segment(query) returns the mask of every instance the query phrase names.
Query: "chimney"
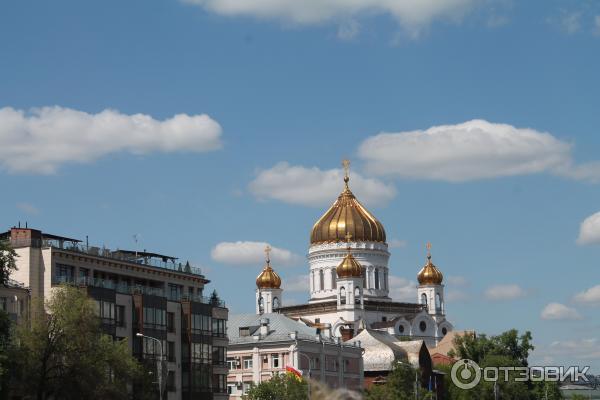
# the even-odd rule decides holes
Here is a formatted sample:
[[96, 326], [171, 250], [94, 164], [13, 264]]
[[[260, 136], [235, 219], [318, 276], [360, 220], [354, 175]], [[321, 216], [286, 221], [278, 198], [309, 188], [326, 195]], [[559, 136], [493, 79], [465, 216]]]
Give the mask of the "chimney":
[[259, 331], [261, 338], [263, 338], [267, 336], [269, 332], [269, 319], [267, 318], [261, 318], [260, 321], [260, 326]]

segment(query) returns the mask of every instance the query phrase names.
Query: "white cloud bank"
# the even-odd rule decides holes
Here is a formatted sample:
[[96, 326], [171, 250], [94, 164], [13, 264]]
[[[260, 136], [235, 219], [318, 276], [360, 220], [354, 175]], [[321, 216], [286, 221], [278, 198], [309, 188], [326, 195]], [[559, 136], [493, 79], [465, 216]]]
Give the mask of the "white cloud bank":
[[[480, 0], [307, 0], [301, 1], [293, 0], [183, 0], [183, 2], [200, 6], [216, 14], [227, 16], [247, 16], [303, 25], [319, 24], [330, 22], [346, 25], [363, 15], [371, 15], [386, 14], [392, 16], [406, 30], [414, 35], [418, 35], [419, 31], [435, 20], [443, 19], [458, 20], [477, 4]], [[352, 28], [353, 35], [357, 28]]]
[[579, 235], [577, 241], [577, 243], [581, 245], [596, 244], [600, 244], [600, 211], [584, 219], [584, 220], [580, 225]]
[[600, 305], [600, 285], [596, 285], [575, 295], [574, 300], [579, 303], [590, 305]]
[[[238, 241], [236, 242], [219, 242], [211, 251], [211, 256], [213, 260], [224, 264], [235, 265], [251, 265], [259, 267], [263, 265], [265, 261], [265, 249], [268, 244], [267, 242], [245, 241]], [[281, 266], [298, 265], [304, 258], [286, 249], [271, 246], [272, 249], [270, 254], [271, 264], [274, 268]]]
[[489, 300], [496, 301], [511, 300], [521, 298], [527, 296], [527, 291], [518, 285], [514, 284], [508, 284], [506, 285], [496, 285], [488, 288], [484, 293], [485, 297]]
[[417, 301], [417, 289], [416, 291], [417, 284], [414, 282], [402, 277], [394, 276], [389, 275], [389, 294], [392, 299], [396, 301], [405, 302], [409, 302], [413, 303]]
[[[322, 206], [331, 204], [343, 189], [343, 173], [341, 169], [322, 170], [316, 167], [309, 168], [301, 166], [292, 166], [285, 162], [280, 162], [270, 169], [259, 171], [257, 176], [249, 185], [250, 192], [260, 200], [275, 199], [286, 203], [310, 206]], [[360, 174], [353, 172], [350, 177], [350, 188], [363, 204], [370, 206], [384, 204], [391, 200], [396, 194], [395, 188], [376, 179], [364, 178]]]
[[108, 109], [95, 114], [72, 109], [56, 106], [52, 107], [35, 108], [28, 111], [20, 110], [9, 107], [0, 108], [0, 167], [12, 172], [49, 174], [55, 172], [62, 164], [70, 162], [81, 163], [90, 162], [111, 153], [126, 152], [137, 154], [145, 154], [155, 152], [204, 152], [218, 149], [222, 146], [220, 138], [222, 130], [219, 124], [207, 115], [193, 115], [179, 114], [163, 121], [157, 120], [148, 115], [142, 114], [129, 115]]
[[540, 315], [542, 319], [547, 320], [578, 320], [583, 318], [574, 308], [558, 303], [553, 302], [546, 305], [542, 311]]
[[367, 162], [367, 171], [380, 175], [395, 176], [402, 178], [438, 180], [453, 182], [462, 182], [483, 179], [540, 173], [549, 173], [573, 179], [600, 182], [600, 162], [594, 162], [576, 165], [572, 158], [572, 145], [558, 139], [550, 134], [527, 128], [519, 128], [506, 124], [493, 123], [483, 120], [472, 120], [460, 124], [435, 126], [425, 130], [421, 130], [391, 133], [384, 132], [366, 139], [359, 147], [359, 156]]

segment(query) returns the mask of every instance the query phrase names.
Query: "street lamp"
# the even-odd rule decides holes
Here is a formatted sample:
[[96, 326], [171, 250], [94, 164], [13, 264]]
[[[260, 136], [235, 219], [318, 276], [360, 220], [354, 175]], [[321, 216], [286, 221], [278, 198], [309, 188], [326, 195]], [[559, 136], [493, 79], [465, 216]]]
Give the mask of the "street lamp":
[[[158, 384], [159, 390], [159, 400], [162, 400], [163, 395], [162, 386], [162, 368], [163, 350], [163, 346], [162, 341], [154, 337], [143, 335], [144, 334], [137, 332], [136, 336], [141, 338], [145, 338], [158, 342], [160, 346], [160, 356], [159, 360], [157, 364]], [[143, 344], [142, 347], [143, 349]]]

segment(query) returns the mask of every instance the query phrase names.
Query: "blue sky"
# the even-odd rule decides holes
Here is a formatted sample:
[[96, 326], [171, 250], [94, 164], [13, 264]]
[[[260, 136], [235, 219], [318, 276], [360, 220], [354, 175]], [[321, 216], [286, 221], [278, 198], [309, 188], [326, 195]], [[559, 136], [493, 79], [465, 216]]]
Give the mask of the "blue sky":
[[433, 260], [447, 276], [448, 316], [458, 329], [472, 329], [493, 334], [513, 327], [534, 332], [537, 363], [574, 363], [600, 368], [600, 321], [600, 273], [598, 266], [600, 235], [600, 166], [600, 5], [591, 1], [451, 0], [416, 4], [413, 0], [358, 2], [352, 9], [333, 1], [313, 2], [217, 0], [177, 1], [34, 2], [25, 0], [0, 4], [0, 179], [4, 195], [0, 197], [0, 219], [6, 228], [20, 221], [53, 233], [90, 239], [90, 243], [123, 248], [134, 247], [133, 234], [139, 234], [141, 247], [178, 256], [201, 266], [233, 312], [253, 311], [254, 279], [262, 267], [262, 242], [275, 246], [274, 266], [283, 277], [287, 302], [302, 302], [308, 297], [302, 286], [310, 227], [342, 188], [340, 162], [345, 157], [352, 159], [352, 186], [359, 199], [382, 221], [393, 244], [391, 263], [395, 298], [411, 300], [416, 274], [424, 262], [424, 243], [433, 242]]

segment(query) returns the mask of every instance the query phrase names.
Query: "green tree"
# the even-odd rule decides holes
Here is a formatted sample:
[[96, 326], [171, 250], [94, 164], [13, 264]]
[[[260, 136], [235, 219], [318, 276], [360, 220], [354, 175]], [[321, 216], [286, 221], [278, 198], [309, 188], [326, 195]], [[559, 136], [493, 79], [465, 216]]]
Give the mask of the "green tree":
[[[389, 373], [385, 384], [371, 386], [366, 393], [366, 400], [414, 400], [417, 379], [420, 382], [419, 370], [413, 368], [403, 363], [397, 362]], [[418, 399], [430, 399], [432, 394], [418, 385]]]
[[6, 286], [11, 272], [17, 269], [15, 260], [17, 256], [16, 252], [11, 247], [8, 242], [4, 241], [0, 241], [0, 285]]
[[7, 313], [0, 309], [0, 399], [5, 399], [8, 395], [9, 371], [12, 371], [10, 354], [12, 349], [12, 337], [11, 333], [12, 329], [11, 322]]
[[279, 374], [274, 376], [269, 380], [261, 383], [250, 388], [244, 397], [244, 400], [304, 400], [308, 399], [308, 385], [306, 380], [300, 380], [290, 374]]
[[46, 304], [47, 314], [43, 313], [34, 317], [30, 323], [30, 328], [26, 326], [19, 327], [17, 335], [17, 345], [15, 358], [18, 362], [14, 379], [17, 392], [23, 395], [25, 399], [34, 399], [42, 400], [50, 398], [65, 399], [124, 399], [129, 398], [127, 385], [145, 379], [143, 367], [129, 354], [129, 348], [126, 341], [116, 341], [110, 336], [103, 334], [93, 301], [89, 298], [84, 290], [75, 287], [63, 286], [55, 290], [52, 297]]
[[488, 337], [484, 334], [476, 336], [468, 334], [456, 336], [454, 340], [454, 349], [448, 353], [449, 356], [472, 360], [479, 364], [487, 357], [494, 356], [502, 356], [518, 362], [520, 366], [527, 366], [527, 360], [529, 353], [535, 347], [531, 344], [532, 336], [529, 330], [519, 337], [518, 331], [513, 329], [496, 336]]

